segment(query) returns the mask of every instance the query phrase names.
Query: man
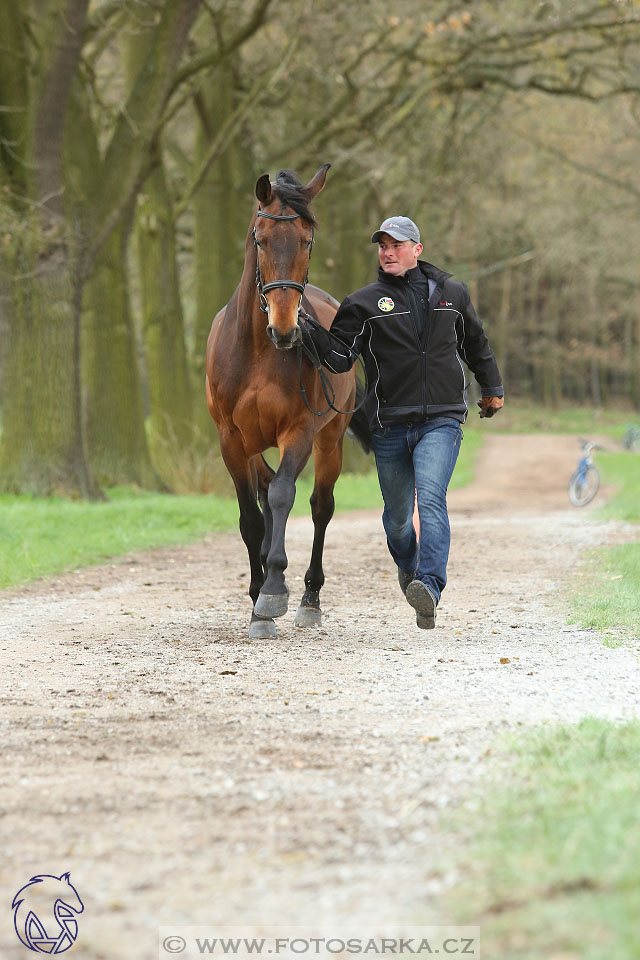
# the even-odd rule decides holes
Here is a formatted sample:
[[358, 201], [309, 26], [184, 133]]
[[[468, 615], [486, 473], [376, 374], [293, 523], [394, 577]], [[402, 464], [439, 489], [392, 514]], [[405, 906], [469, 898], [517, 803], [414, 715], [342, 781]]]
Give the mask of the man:
[[[464, 284], [451, 279], [451, 275], [420, 259], [423, 247], [417, 225], [406, 216], [387, 218], [370, 239], [378, 245], [380, 267], [377, 280], [346, 297], [338, 309], [329, 334], [314, 324], [306, 325], [324, 365], [333, 372], [346, 372], [361, 353], [367, 374], [368, 390], [364, 407], [372, 433], [372, 443], [384, 504], [383, 523], [390, 552], [397, 566], [400, 586], [409, 604], [415, 609], [418, 628], [429, 629], [435, 627], [436, 609], [445, 585], [450, 539], [446, 494], [462, 441], [462, 425], [467, 415], [465, 375], [461, 358], [473, 372], [481, 388], [480, 417], [491, 417], [503, 404], [503, 389], [497, 363]], [[414, 501], [416, 494], [420, 526], [419, 549], [413, 523]]]

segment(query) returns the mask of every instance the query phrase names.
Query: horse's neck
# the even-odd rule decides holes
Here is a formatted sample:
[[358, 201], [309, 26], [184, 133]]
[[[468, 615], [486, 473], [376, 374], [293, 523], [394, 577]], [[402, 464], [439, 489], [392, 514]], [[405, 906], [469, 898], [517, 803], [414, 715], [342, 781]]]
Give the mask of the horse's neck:
[[236, 308], [236, 323], [244, 341], [251, 335], [256, 343], [266, 342], [265, 331], [267, 320], [266, 314], [260, 310], [258, 289], [256, 283], [256, 275], [257, 255], [254, 243], [246, 247], [244, 264], [242, 276], [237, 289]]

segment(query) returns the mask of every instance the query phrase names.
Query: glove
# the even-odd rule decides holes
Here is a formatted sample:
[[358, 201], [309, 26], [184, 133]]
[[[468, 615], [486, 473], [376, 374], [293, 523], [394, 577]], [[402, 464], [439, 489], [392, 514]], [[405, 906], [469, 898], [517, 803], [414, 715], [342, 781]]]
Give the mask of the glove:
[[331, 351], [332, 345], [331, 335], [325, 330], [317, 320], [308, 314], [298, 316], [298, 325], [302, 328], [303, 340], [307, 338], [311, 340], [321, 359]]
[[495, 396], [491, 397], [484, 397], [477, 403], [480, 408], [479, 415], [482, 418], [489, 418], [493, 416], [495, 412], [503, 406], [504, 402], [504, 398], [501, 396]]

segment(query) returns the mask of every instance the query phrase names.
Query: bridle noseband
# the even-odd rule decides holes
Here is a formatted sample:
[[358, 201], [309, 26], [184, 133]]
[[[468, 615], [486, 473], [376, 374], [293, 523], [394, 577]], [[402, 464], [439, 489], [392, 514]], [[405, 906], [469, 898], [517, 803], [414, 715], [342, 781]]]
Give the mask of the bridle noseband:
[[[256, 249], [256, 284], [259, 294], [261, 312], [268, 313], [268, 302], [265, 295], [267, 291], [274, 289], [283, 289], [291, 288], [299, 291], [302, 298], [308, 279], [309, 269], [307, 264], [307, 271], [303, 283], [292, 280], [278, 280], [262, 284], [259, 262], [258, 243], [254, 225], [253, 232], [253, 238]], [[270, 214], [258, 208], [257, 215], [271, 220], [288, 221], [300, 218], [300, 214], [280, 215]], [[314, 237], [313, 227], [312, 236], [309, 245], [309, 259], [310, 261]], [[301, 305], [298, 310], [301, 312]]]

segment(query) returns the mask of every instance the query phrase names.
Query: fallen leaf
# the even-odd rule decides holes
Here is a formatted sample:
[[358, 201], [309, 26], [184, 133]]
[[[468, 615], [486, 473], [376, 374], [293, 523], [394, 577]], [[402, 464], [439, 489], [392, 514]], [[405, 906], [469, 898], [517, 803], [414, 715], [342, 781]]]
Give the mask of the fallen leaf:
[[510, 658], [506, 657], [501, 657], [500, 659], [500, 663], [503, 664], [505, 664], [511, 662]]
[[224, 671], [220, 671], [220, 675], [224, 676], [227, 675], [236, 675], [238, 671], [234, 670], [222, 670]]

